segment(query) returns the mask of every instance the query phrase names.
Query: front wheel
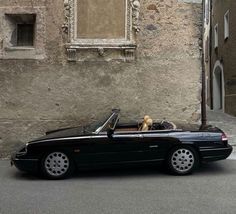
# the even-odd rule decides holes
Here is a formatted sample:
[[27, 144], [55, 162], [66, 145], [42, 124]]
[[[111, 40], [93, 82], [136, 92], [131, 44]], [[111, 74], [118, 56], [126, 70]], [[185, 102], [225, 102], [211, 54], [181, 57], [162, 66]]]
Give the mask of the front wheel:
[[46, 178], [51, 179], [60, 179], [68, 177], [72, 172], [74, 167], [73, 164], [73, 162], [67, 154], [63, 152], [59, 151], [53, 151], [55, 152], [50, 152], [46, 154], [42, 160], [41, 164], [41, 168], [43, 173]]
[[181, 147], [176, 147], [170, 151], [167, 162], [168, 167], [171, 173], [178, 175], [184, 175], [192, 173], [199, 163], [199, 157], [196, 151], [192, 147], [188, 146], [179, 146]]

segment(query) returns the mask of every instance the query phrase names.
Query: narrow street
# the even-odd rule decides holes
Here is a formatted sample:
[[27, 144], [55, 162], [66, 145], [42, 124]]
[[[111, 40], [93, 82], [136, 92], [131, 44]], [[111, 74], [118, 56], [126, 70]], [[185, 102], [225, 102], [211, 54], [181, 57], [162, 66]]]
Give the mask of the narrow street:
[[136, 213], [152, 213], [165, 214], [169, 213], [204, 214], [209, 213], [220, 214], [225, 213], [230, 214], [234, 214], [236, 209], [235, 197], [236, 193], [236, 161], [232, 160], [227, 160], [204, 165], [192, 175], [180, 177], [167, 175], [161, 170], [154, 167], [130, 169], [85, 171], [79, 172], [74, 176], [67, 180], [53, 181], [44, 180], [19, 172], [15, 168], [11, 168], [8, 161], [0, 161], [0, 214], [30, 214], [35, 213], [54, 214], [70, 214], [74, 213], [87, 214]]

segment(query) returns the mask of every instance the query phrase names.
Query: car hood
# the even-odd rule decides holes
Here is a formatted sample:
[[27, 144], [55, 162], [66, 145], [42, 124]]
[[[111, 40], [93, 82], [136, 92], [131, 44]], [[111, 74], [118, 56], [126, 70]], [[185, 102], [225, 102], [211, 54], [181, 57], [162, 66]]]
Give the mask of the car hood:
[[82, 127], [76, 127], [74, 128], [70, 128], [54, 130], [52, 131], [46, 132], [46, 135], [41, 137], [37, 139], [32, 141], [33, 142], [43, 141], [45, 140], [61, 138], [74, 137], [87, 135], [92, 133], [85, 133], [84, 128]]

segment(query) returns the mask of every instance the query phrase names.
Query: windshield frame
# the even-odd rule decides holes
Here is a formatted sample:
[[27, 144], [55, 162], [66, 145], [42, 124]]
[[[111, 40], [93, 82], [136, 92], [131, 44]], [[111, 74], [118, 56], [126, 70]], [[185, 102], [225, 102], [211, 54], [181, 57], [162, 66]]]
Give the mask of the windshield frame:
[[103, 130], [110, 122], [111, 124], [114, 118], [115, 120], [113, 121], [116, 121], [112, 124], [111, 125], [111, 129], [113, 129], [114, 130], [119, 118], [119, 114], [120, 110], [113, 110], [112, 113], [106, 121], [93, 132], [93, 134], [98, 134], [103, 131]]

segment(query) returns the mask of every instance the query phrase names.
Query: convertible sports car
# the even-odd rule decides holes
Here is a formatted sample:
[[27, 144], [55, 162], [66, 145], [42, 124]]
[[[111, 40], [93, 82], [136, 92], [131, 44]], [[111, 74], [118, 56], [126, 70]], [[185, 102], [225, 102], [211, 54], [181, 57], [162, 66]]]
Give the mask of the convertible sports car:
[[120, 110], [115, 109], [104, 121], [81, 128], [68, 128], [49, 132], [44, 136], [36, 140], [31, 141], [14, 153], [11, 158], [11, 164], [16, 166], [19, 170], [30, 172], [38, 172], [50, 179], [59, 179], [64, 178], [71, 174], [76, 168], [80, 169], [88, 166], [97, 167], [114, 166], [124, 164], [156, 163], [160, 162], [165, 163], [172, 174], [183, 175], [191, 173], [198, 166], [200, 162], [226, 159], [232, 153], [232, 148], [228, 143], [227, 137], [220, 129], [216, 128], [200, 131], [185, 131], [168, 127], [164, 130], [160, 123], [152, 123], [151, 117], [145, 116], [143, 123], [125, 124], [118, 124]]

